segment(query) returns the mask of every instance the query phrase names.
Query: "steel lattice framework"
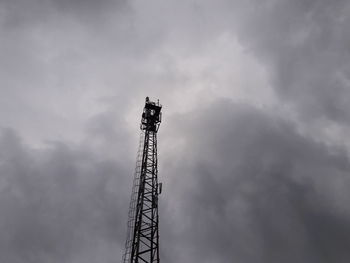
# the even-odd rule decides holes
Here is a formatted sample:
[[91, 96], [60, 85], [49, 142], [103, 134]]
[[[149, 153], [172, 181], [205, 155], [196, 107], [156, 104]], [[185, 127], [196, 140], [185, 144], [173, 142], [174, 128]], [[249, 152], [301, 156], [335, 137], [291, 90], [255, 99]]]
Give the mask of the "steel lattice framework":
[[141, 123], [141, 134], [135, 172], [128, 217], [128, 224], [127, 239], [125, 245], [125, 251], [123, 257], [123, 263], [159, 263], [159, 235], [158, 196], [161, 191], [161, 186], [158, 182], [157, 142], [157, 134], [161, 120], [161, 106], [158, 101], [157, 103], [150, 101], [147, 96], [142, 116]]

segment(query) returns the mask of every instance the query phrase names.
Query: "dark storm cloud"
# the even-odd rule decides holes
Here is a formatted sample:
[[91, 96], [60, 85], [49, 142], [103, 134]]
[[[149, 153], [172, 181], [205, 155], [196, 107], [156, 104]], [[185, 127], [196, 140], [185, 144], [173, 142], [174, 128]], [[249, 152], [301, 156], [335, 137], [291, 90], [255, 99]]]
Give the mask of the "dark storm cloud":
[[100, 1], [88, 0], [51, 0], [51, 1], [54, 5], [59, 6], [65, 9], [78, 10], [88, 10], [91, 12], [95, 12], [99, 10], [100, 8], [107, 9], [119, 4], [128, 2], [124, 0], [104, 0]]
[[[0, 135], [0, 210], [0, 262], [65, 262], [69, 263], [116, 262], [120, 260], [126, 229], [127, 206], [129, 197], [137, 128], [144, 96], [166, 97], [163, 122], [159, 133], [160, 179], [165, 184], [160, 199], [161, 262], [239, 262], [244, 263], [287, 262], [350, 262], [349, 162], [347, 150], [323, 143], [296, 131], [306, 123], [299, 119], [298, 126], [281, 113], [277, 117], [266, 108], [256, 108], [223, 100], [210, 105], [212, 94], [234, 98], [235, 92], [222, 94], [221, 85], [236, 85], [236, 76], [230, 83], [230, 71], [221, 70], [220, 59], [225, 60], [227, 68], [242, 67], [242, 61], [232, 59], [230, 40], [236, 39], [253, 60], [258, 59], [278, 96], [277, 109], [287, 104], [293, 104], [302, 118], [322, 118], [347, 123], [349, 119], [349, 4], [345, 1], [225, 1], [178, 2], [174, 1], [4, 0], [0, 2], [0, 28], [1, 126], [13, 127]], [[47, 138], [55, 140], [37, 149], [27, 145]], [[254, 78], [254, 72], [243, 72], [242, 79]], [[206, 106], [191, 102], [198, 94]], [[245, 81], [238, 81], [238, 89], [246, 90]], [[193, 112], [177, 114], [189, 105]], [[134, 130], [129, 130], [130, 118], [135, 118]], [[69, 143], [76, 131], [78, 144]], [[262, 105], [270, 104], [262, 98]], [[199, 86], [207, 87], [197, 92]]]
[[[172, 254], [176, 261], [205, 262], [329, 262], [348, 262], [350, 255], [350, 212], [348, 208], [350, 179], [349, 172], [350, 165], [345, 149], [326, 146], [298, 133], [293, 123], [287, 122], [273, 115], [245, 105], [238, 105], [225, 101], [221, 101], [196, 113], [171, 119], [172, 123], [181, 123], [181, 130], [177, 129], [163, 131], [163, 140], [167, 141], [167, 135], [173, 136], [175, 144], [178, 137], [185, 138], [182, 149], [176, 156], [170, 153], [163, 162], [163, 169], [168, 181], [165, 186], [169, 198], [166, 203], [167, 218], [176, 217], [172, 220], [162, 219], [167, 237], [173, 239], [176, 251], [182, 251], [183, 255]], [[173, 214], [174, 207], [178, 214]]]
[[44, 150], [33, 149], [22, 143], [20, 138], [11, 130], [3, 130], [0, 139], [0, 179], [1, 183], [0, 200], [0, 207], [2, 214], [0, 221], [0, 262], [84, 262], [88, 260], [103, 262], [112, 262], [121, 257], [120, 252], [124, 242], [125, 224], [126, 217], [119, 212], [127, 210], [127, 192], [124, 186], [129, 184], [124, 175], [129, 173], [129, 169], [117, 161], [102, 157], [79, 147], [72, 148], [62, 143], [53, 143]]
[[59, 13], [69, 15], [73, 14], [77, 16], [85, 16], [89, 15], [91, 20], [97, 19], [100, 15], [108, 15], [110, 10], [117, 11], [127, 7], [127, 1], [123, 0], [103, 0], [99, 1], [87, 0], [46, 0], [42, 1], [38, 0], [3, 0], [0, 4], [1, 9], [5, 14], [5, 18], [14, 21], [17, 19], [27, 19], [27, 21], [35, 21], [39, 18], [47, 17], [56, 13]]
[[233, 10], [238, 9], [237, 18], [235, 28], [238, 28], [239, 36], [245, 47], [249, 48], [254, 54], [262, 60], [266, 67], [270, 67], [274, 88], [281, 97], [298, 107], [300, 115], [307, 118], [314, 117], [326, 118], [331, 120], [349, 123], [350, 119], [349, 113], [350, 83], [350, 31], [349, 27], [350, 19], [349, 13], [350, 7], [349, 1], [344, 0], [332, 1], [257, 1], [233, 4]]

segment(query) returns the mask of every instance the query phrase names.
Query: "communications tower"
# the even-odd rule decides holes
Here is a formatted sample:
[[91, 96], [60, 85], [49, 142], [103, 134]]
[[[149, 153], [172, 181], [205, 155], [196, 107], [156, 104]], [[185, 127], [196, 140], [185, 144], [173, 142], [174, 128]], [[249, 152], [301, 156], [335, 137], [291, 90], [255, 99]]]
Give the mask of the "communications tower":
[[125, 263], [160, 263], [159, 255], [158, 196], [161, 192], [162, 185], [158, 181], [157, 144], [157, 134], [161, 120], [161, 110], [162, 106], [159, 103], [159, 99], [156, 103], [151, 101], [146, 97], [145, 105], [143, 110], [140, 127], [141, 131], [140, 139], [135, 171], [128, 217], [127, 237], [122, 262]]

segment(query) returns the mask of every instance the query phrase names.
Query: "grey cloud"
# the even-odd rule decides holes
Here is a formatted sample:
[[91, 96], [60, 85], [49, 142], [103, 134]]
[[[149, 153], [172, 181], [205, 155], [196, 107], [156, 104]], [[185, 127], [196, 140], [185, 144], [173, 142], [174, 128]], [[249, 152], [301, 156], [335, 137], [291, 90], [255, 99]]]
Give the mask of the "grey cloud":
[[[16, 1], [0, 1], [0, 28], [1, 40], [0, 44], [1, 108], [1, 126], [23, 130], [22, 135], [27, 138], [54, 139], [70, 130], [66, 125], [59, 124], [63, 120], [68, 121], [71, 126], [81, 129], [87, 119], [85, 113], [82, 122], [79, 101], [85, 99], [83, 106], [85, 112], [90, 110], [85, 107], [87, 99], [91, 103], [95, 103], [99, 97], [103, 97], [103, 92], [95, 92], [96, 86], [102, 89], [111, 86], [115, 89], [114, 96], [124, 92], [121, 84], [125, 78], [120, 69], [125, 53], [133, 52], [133, 48], [129, 44], [129, 15], [131, 11], [127, 3], [118, 1], [72, 1]], [[41, 128], [35, 127], [37, 123], [41, 123]], [[55, 135], [50, 137], [45, 131]], [[64, 7], [58, 7], [60, 2]], [[68, 111], [69, 118], [64, 111]], [[64, 12], [64, 8], [70, 9]]]
[[[272, 85], [280, 99], [293, 106], [301, 118], [309, 120], [322, 118], [341, 123], [349, 123], [349, 105], [350, 89], [349, 60], [350, 32], [348, 28], [350, 4], [347, 0], [303, 1], [229, 1], [223, 0], [221, 1], [203, 1], [194, 3], [168, 4], [171, 8], [165, 8], [165, 14], [159, 16], [167, 26], [169, 38], [179, 45], [189, 49], [189, 53], [193, 54], [207, 44], [228, 32], [237, 38], [246, 52], [259, 60], [268, 74]], [[240, 62], [233, 61], [233, 65]]]
[[[164, 187], [170, 186], [165, 210], [172, 215], [172, 207], [177, 207], [178, 214], [166, 226], [166, 231], [175, 241], [177, 248], [185, 254], [177, 260], [208, 262], [335, 262], [347, 262], [350, 257], [348, 249], [350, 245], [350, 212], [348, 208], [350, 178], [349, 173], [350, 164], [345, 149], [329, 147], [310, 138], [298, 134], [293, 123], [289, 123], [273, 115], [248, 106], [238, 105], [221, 101], [199, 112], [180, 117], [183, 129], [177, 131], [186, 142], [179, 153], [183, 157], [176, 157], [171, 153], [163, 162], [163, 170], [167, 177], [171, 177]], [[166, 130], [164, 137], [173, 132]], [[165, 169], [169, 166], [174, 168]]]
[[349, 123], [349, 101], [350, 93], [349, 56], [350, 32], [348, 28], [350, 6], [348, 1], [255, 1], [251, 3], [237, 4], [245, 7], [237, 14], [239, 22], [237, 26], [240, 38], [246, 48], [250, 49], [255, 55], [261, 59], [266, 66], [270, 66], [274, 87], [278, 94], [284, 99], [299, 107], [300, 116], [309, 119], [323, 117], [338, 122]]
[[[220, 101], [189, 114], [168, 116], [159, 134], [161, 158], [160, 178], [164, 183], [164, 191], [161, 197], [161, 256], [165, 262], [229, 262], [233, 260], [244, 263], [255, 262], [347, 262], [350, 256], [348, 250], [350, 212], [348, 208], [349, 161], [344, 149], [327, 146], [297, 133], [294, 125], [268, 113], [246, 105], [234, 104], [228, 101]], [[122, 125], [123, 121], [108, 112], [91, 120], [86, 141], [80, 146], [69, 146], [58, 142], [36, 150], [25, 145], [12, 130], [3, 131], [0, 143], [1, 206], [4, 216], [0, 221], [2, 260], [9, 262], [84, 262], [88, 261], [111, 262], [120, 259], [125, 235], [125, 224], [131, 177], [132, 164], [129, 160], [130, 152], [124, 158], [111, 159], [108, 150], [116, 148], [116, 153], [122, 153], [131, 146], [122, 141], [126, 135]], [[180, 143], [177, 149], [172, 148], [174, 143]], [[116, 145], [107, 147], [115, 140]]]
[[[88, 71], [104, 78], [109, 77], [98, 70], [102, 68], [110, 68], [108, 63], [111, 56], [116, 62], [128, 57], [124, 62], [131, 69], [144, 58], [165, 47], [185, 50], [190, 54], [195, 53], [212, 40], [226, 32], [237, 35], [244, 48], [260, 59], [272, 78], [273, 86], [282, 99], [294, 105], [302, 118], [323, 117], [336, 121], [348, 123], [349, 74], [348, 70], [349, 52], [348, 12], [349, 8], [347, 1], [255, 1], [251, 2], [233, 1], [204, 1], [200, 3], [162, 3], [155, 1], [147, 5], [131, 3], [124, 1], [74, 1], [47, 1], [41, 6], [35, 1], [4, 1], [15, 8], [5, 8], [3, 13], [11, 19], [29, 12], [28, 19], [37, 19], [44, 15], [47, 20], [39, 20], [40, 28], [46, 21], [50, 25], [42, 33], [56, 28], [60, 34], [66, 30], [74, 32], [81, 36], [76, 39], [69, 34], [66, 40], [72, 43], [71, 53], [63, 57], [68, 72], [61, 72], [62, 64], [58, 63], [58, 70], [53, 66], [49, 71], [56, 71], [57, 75], [68, 74], [70, 81], [75, 78], [71, 74], [83, 76], [74, 65], [80, 66], [96, 62], [84, 60], [89, 56], [103, 58], [97, 68], [89, 67]], [[39, 61], [32, 63], [39, 58], [29, 53], [28, 64], [25, 56], [14, 56], [16, 66], [21, 65], [19, 61], [23, 60], [26, 69], [33, 71], [35, 78], [29, 78], [31, 84], [40, 80], [40, 73], [52, 65], [50, 60], [48, 65]], [[20, 39], [10, 37], [9, 45], [25, 41], [30, 45], [28, 49], [40, 50], [40, 44], [22, 32]], [[62, 24], [66, 15], [81, 22], [82, 28], [73, 23]], [[113, 64], [118, 70], [126, 73], [131, 78], [135, 74], [144, 72], [128, 72]], [[33, 29], [25, 25], [30, 24], [24, 19], [24, 29], [28, 32]], [[61, 54], [65, 49], [61, 42], [57, 42]], [[115, 85], [128, 85], [126, 81], [119, 80]], [[73, 45], [77, 39], [84, 39], [80, 44]], [[75, 56], [83, 60], [78, 62], [71, 60]], [[61, 23], [51, 23], [55, 19]], [[7, 57], [6, 62], [12, 61]], [[42, 82], [36, 86], [43, 86]], [[116, 17], [122, 17], [119, 21]], [[118, 76], [121, 80], [124, 76]]]
[[83, 18], [98, 21], [98, 17], [102, 15], [108, 15], [111, 10], [116, 11], [124, 9], [128, 6], [127, 1], [123, 0], [105, 0], [97, 1], [89, 0], [85, 1], [79, 0], [46, 0], [42, 1], [34, 0], [15, 0], [11, 1], [7, 0], [3, 0], [0, 4], [0, 9], [5, 13], [5, 18], [9, 21], [21, 23], [21, 18], [25, 22], [34, 22], [41, 18], [47, 18], [50, 16], [54, 16], [58, 14], [63, 15], [74, 15], [78, 18]]
[[104, 158], [86, 150], [82, 151], [78, 148], [74, 149], [62, 143], [55, 143], [45, 149], [36, 150], [26, 146], [12, 130], [4, 130], [1, 135], [0, 141], [1, 151], [0, 177], [1, 182], [0, 203], [2, 214], [0, 221], [0, 228], [2, 235], [0, 239], [1, 262], [86, 262], [87, 259], [102, 262], [115, 262], [115, 258], [120, 258], [124, 239], [126, 216], [121, 211], [127, 211], [128, 195], [124, 185], [129, 185], [127, 178], [129, 168], [114, 160]]
[[99, 8], [103, 8], [107, 9], [112, 6], [128, 2], [124, 0], [104, 0], [100, 1], [88, 0], [72, 0], [74, 1], [68, 0], [52, 0], [48, 2], [52, 2], [55, 5], [63, 7], [69, 9], [78, 9], [82, 10], [86, 9], [90, 9], [91, 12], [95, 12], [99, 10]]
[[[165, 183], [161, 199], [161, 258], [163, 262], [300, 262], [349, 262], [349, 251], [349, 161], [346, 149], [330, 146], [298, 133], [295, 124], [262, 109], [221, 101], [207, 106], [192, 104], [193, 112], [177, 114], [183, 98], [193, 99], [197, 87], [203, 84], [214, 90], [221, 81], [202, 81], [192, 75], [211, 75], [210, 68], [189, 73], [186, 63], [210, 63], [216, 53], [206, 56], [206, 52], [217, 48], [215, 41], [228, 32], [238, 39], [249, 55], [259, 60], [271, 79], [281, 107], [286, 103], [294, 105], [302, 118], [326, 118], [342, 123], [348, 123], [349, 64], [348, 4], [344, 1], [205, 1], [194, 3], [154, 1], [150, 2], [55, 0], [0, 2], [1, 108], [1, 126], [9, 126], [22, 131], [20, 136], [13, 131], [3, 132], [0, 139], [0, 207], [3, 215], [0, 219], [0, 261], [20, 263], [25, 262], [115, 262], [121, 259], [134, 154], [139, 114], [135, 118], [135, 130], [129, 127], [135, 107], [141, 106], [145, 96], [159, 97], [164, 104], [164, 121], [159, 132], [160, 180]], [[25, 144], [48, 139], [55, 140], [39, 150]], [[68, 143], [77, 132], [77, 144]], [[99, 98], [104, 100], [100, 105], [93, 102]], [[232, 67], [239, 65], [240, 61], [232, 61]], [[185, 60], [194, 54], [194, 62]], [[253, 74], [241, 78], [254, 78]]]

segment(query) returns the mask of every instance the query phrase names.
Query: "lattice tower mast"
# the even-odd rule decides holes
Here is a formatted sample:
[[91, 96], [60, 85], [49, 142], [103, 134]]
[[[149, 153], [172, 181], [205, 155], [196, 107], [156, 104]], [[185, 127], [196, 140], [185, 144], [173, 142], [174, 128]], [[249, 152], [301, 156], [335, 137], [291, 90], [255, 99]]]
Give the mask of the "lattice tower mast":
[[158, 181], [157, 144], [157, 134], [161, 120], [161, 110], [162, 106], [157, 102], [151, 102], [147, 96], [143, 110], [140, 127], [141, 131], [138, 154], [135, 171], [128, 217], [128, 223], [127, 236], [123, 258], [123, 263], [159, 263], [159, 235], [158, 196], [161, 192], [162, 185]]

